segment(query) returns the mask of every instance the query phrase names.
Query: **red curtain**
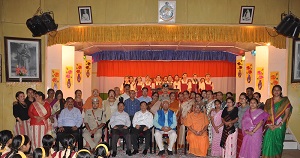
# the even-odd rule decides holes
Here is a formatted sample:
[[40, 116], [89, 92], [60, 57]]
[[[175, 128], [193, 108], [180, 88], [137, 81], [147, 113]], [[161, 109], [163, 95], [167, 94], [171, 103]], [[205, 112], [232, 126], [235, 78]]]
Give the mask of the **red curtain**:
[[144, 76], [149, 75], [150, 77], [154, 77], [157, 75], [165, 76], [170, 75], [175, 76], [177, 73], [180, 77], [185, 71], [190, 78], [195, 72], [199, 76], [205, 76], [206, 73], [210, 73], [214, 77], [235, 77], [236, 73], [235, 63], [230, 62], [226, 61], [116, 61], [118, 60], [110, 61], [102, 61], [97, 62], [98, 67], [97, 72], [97, 76], [121, 77], [129, 75], [136, 76]]

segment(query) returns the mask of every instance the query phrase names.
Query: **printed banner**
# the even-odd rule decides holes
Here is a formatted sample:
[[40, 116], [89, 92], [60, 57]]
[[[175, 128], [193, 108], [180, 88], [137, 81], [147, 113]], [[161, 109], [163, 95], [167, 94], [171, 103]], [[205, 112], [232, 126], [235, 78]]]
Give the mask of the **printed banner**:
[[264, 68], [262, 67], [257, 67], [256, 75], [257, 74], [256, 82], [258, 90], [262, 90], [264, 86]]
[[251, 83], [252, 79], [252, 75], [253, 73], [252, 68], [252, 66], [253, 68], [252, 63], [246, 63], [246, 76], [245, 76], [247, 83]]
[[176, 13], [176, 1], [158, 1], [158, 23], [175, 23]]
[[85, 60], [85, 69], [87, 78], [89, 78], [91, 76], [91, 72], [92, 62], [91, 60]]
[[236, 76], [239, 78], [241, 78], [243, 70], [243, 60], [236, 60], [236, 74], [237, 72]]
[[82, 79], [82, 63], [77, 63], [76, 66], [76, 79], [77, 83], [81, 83]]
[[73, 67], [71, 66], [66, 66], [66, 74], [65, 79], [66, 77], [65, 83], [67, 87], [68, 88], [69, 88], [74, 84], [72, 83], [73, 77]]
[[272, 97], [272, 89], [274, 86], [279, 84], [279, 71], [272, 71], [274, 72], [270, 72], [270, 93]]
[[60, 70], [58, 69], [52, 69], [51, 74], [52, 72], [51, 78], [52, 76], [51, 83], [51, 88], [55, 90], [53, 91], [56, 91], [60, 89]]

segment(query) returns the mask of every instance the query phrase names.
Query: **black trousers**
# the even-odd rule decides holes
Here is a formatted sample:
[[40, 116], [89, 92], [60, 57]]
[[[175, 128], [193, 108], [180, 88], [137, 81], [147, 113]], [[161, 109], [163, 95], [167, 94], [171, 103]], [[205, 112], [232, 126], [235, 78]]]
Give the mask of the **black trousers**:
[[72, 127], [64, 127], [63, 126], [64, 130], [63, 132], [58, 132], [57, 130], [57, 137], [56, 146], [59, 151], [59, 142], [63, 143], [62, 142], [63, 138], [67, 136], [68, 135], [72, 134], [75, 138], [78, 143], [78, 148], [82, 148], [80, 144], [81, 144], [79, 140], [79, 129], [75, 130], [72, 130]]
[[150, 129], [148, 129], [145, 131], [142, 130], [147, 126], [143, 125], [140, 125], [140, 128], [139, 129], [135, 128], [132, 128], [131, 131], [131, 140], [133, 147], [134, 150], [138, 150], [138, 138], [140, 134], [140, 133], [144, 133], [143, 134], [145, 138], [145, 148], [146, 150], [149, 149], [150, 145], [150, 138], [151, 140], [150, 135], [151, 133]]
[[125, 129], [123, 127], [125, 126], [121, 125], [117, 125], [118, 128], [116, 129], [111, 128], [113, 129], [111, 129], [112, 137], [112, 150], [116, 152], [117, 150], [117, 143], [120, 136], [120, 135], [124, 135], [122, 136], [124, 137], [126, 142], [126, 146], [127, 150], [131, 150], [132, 146], [131, 148], [131, 140], [130, 135], [129, 128]]

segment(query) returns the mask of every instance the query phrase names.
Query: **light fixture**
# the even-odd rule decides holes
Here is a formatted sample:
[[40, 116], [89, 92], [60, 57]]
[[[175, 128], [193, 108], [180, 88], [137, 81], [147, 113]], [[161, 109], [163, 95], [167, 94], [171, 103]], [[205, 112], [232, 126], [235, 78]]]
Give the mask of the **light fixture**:
[[241, 60], [245, 61], [245, 55], [243, 55]]
[[251, 53], [252, 56], [256, 56], [256, 50], [252, 50]]
[[292, 13], [288, 14], [282, 13], [281, 15], [281, 19], [282, 19], [280, 23], [275, 27], [275, 29], [277, 33], [290, 38], [295, 38], [296, 40], [299, 36], [300, 22], [299, 18], [298, 18], [294, 15]]
[[266, 45], [269, 46], [271, 45], [269, 41]]

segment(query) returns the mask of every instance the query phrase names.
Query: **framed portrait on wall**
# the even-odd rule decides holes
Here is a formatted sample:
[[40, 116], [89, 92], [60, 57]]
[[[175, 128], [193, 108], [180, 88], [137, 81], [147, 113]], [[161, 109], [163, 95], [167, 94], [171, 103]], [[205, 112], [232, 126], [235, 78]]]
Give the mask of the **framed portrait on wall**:
[[39, 39], [16, 38], [14, 38], [16, 37], [4, 37], [5, 46], [6, 66], [6, 82], [40, 82], [42, 81], [41, 74], [41, 40]]
[[240, 18], [239, 23], [242, 24], [251, 24], [253, 23], [253, 19], [254, 15], [255, 6], [242, 6], [241, 9], [240, 14]]
[[300, 81], [300, 39], [296, 39], [298, 40], [294, 40], [293, 42], [292, 59], [292, 64], [291, 81], [293, 83], [299, 83]]
[[91, 6], [79, 6], [78, 8], [79, 20], [80, 24], [91, 24], [93, 23], [92, 18], [92, 13]]

